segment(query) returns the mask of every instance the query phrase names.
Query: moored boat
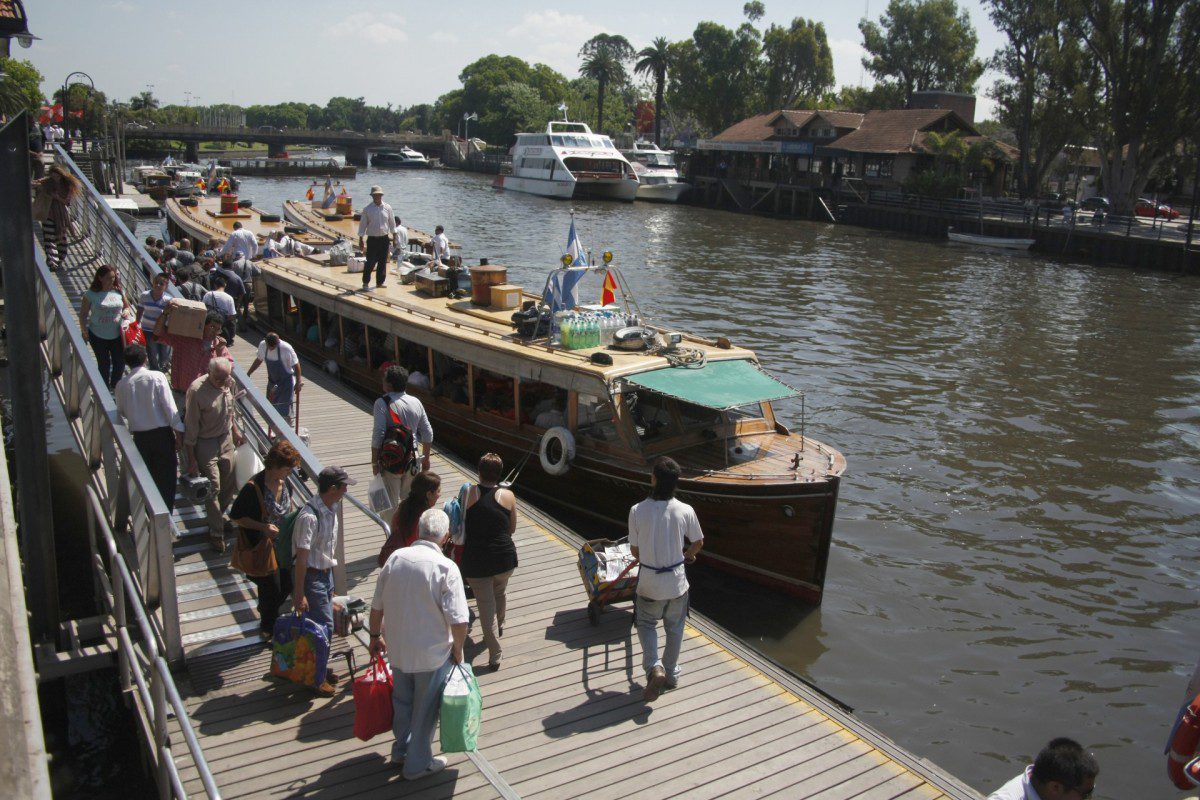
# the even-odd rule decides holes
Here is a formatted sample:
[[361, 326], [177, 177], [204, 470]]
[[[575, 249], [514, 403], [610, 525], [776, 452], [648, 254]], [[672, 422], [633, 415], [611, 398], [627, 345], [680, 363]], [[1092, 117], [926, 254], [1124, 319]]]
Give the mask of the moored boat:
[[497, 175], [493, 185], [499, 188], [557, 198], [593, 198], [631, 201], [635, 199], [639, 185], [638, 178], [629, 162], [615, 147], [609, 137], [595, 134], [582, 122], [550, 121], [544, 134], [519, 133], [512, 149], [512, 173]]
[[429, 159], [423, 154], [409, 147], [403, 147], [398, 151], [390, 151], [374, 153], [371, 157], [371, 165], [378, 167], [423, 168], [427, 168], [431, 166]]
[[962, 244], [985, 247], [1018, 250], [1028, 250], [1036, 241], [1031, 238], [1020, 238], [998, 237], [964, 233], [948, 229], [947, 236], [950, 241]]
[[352, 165], [343, 164], [332, 158], [243, 158], [239, 159], [222, 160], [222, 164], [228, 166], [235, 175], [270, 177], [318, 176], [323, 177], [355, 178], [358, 169]]
[[730, 344], [649, 328], [652, 336], [670, 344], [634, 352], [588, 345], [569, 350], [532, 330], [513, 331], [512, 310], [428, 295], [417, 287], [389, 284], [370, 293], [357, 292], [359, 277], [316, 256], [264, 260], [256, 286], [255, 315], [321, 363], [334, 362], [341, 377], [370, 395], [378, 395], [382, 368], [396, 362], [422, 374], [409, 386], [431, 416], [437, 439], [470, 461], [491, 450], [519, 469], [515, 491], [541, 499], [581, 519], [623, 530], [629, 506], [647, 496], [652, 461], [668, 453], [684, 468], [678, 496], [695, 507], [707, 538], [702, 556], [714, 565], [816, 603], [821, 599], [840, 481], [846, 462], [839, 452], [806, 436], [794, 434], [776, 419], [772, 403], [796, 392], [763, 372], [753, 352]]
[[214, 247], [224, 242], [232, 232], [234, 222], [240, 222], [244, 228], [256, 234], [261, 245], [267, 236], [276, 231], [282, 231], [302, 243], [323, 251], [334, 244], [337, 238], [318, 231], [303, 231], [293, 225], [290, 231], [280, 215], [262, 211], [242, 200], [235, 210], [225, 211], [222, 206], [223, 198], [218, 196], [208, 197], [203, 196], [184, 199], [172, 198], [163, 203], [170, 235], [175, 239], [186, 237], [192, 240], [197, 252]]
[[631, 164], [639, 179], [639, 185], [636, 197], [640, 200], [664, 202], [677, 202], [691, 188], [690, 184], [682, 181], [672, 151], [662, 151], [654, 142], [644, 140], [636, 140], [632, 149], [620, 151]]

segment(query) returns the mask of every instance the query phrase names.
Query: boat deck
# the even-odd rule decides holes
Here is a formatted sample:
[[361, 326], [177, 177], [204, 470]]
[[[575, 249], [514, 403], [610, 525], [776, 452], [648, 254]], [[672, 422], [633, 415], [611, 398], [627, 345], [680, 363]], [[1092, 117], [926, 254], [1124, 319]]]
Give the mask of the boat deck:
[[[358, 238], [358, 222], [352, 215], [348, 216], [335, 213], [333, 209], [323, 209], [314, 207], [311, 201], [303, 200], [290, 200], [284, 202], [284, 212], [285, 216], [311, 230], [325, 235], [340, 236], [353, 241]], [[431, 244], [433, 235], [405, 224], [410, 244], [423, 248]], [[461, 244], [450, 242], [451, 250], [461, 250]]]
[[[244, 228], [254, 233], [262, 244], [267, 236], [277, 231], [285, 233], [286, 221], [282, 219], [264, 220], [262, 215], [267, 214], [279, 217], [277, 213], [263, 210], [256, 207], [240, 208], [236, 213], [220, 214], [221, 197], [215, 195], [194, 198], [198, 205], [185, 205], [175, 198], [168, 199], [164, 205], [167, 215], [180, 225], [188, 228], [207, 241], [222, 242], [230, 236], [235, 222], [240, 222]], [[318, 232], [310, 231], [305, 233], [289, 234], [296, 240], [313, 247], [326, 248], [338, 238]]]
[[[178, 685], [222, 797], [356, 798], [685, 797], [689, 799], [756, 796], [886, 800], [979, 800], [982, 796], [930, 763], [908, 753], [837, 705], [695, 612], [684, 634], [681, 685], [650, 706], [642, 701], [640, 649], [627, 603], [606, 610], [595, 628], [588, 621], [585, 595], [575, 564], [580, 537], [522, 501], [516, 540], [521, 564], [509, 585], [503, 669], [479, 677], [485, 705], [477, 753], [449, 755], [450, 768], [424, 781], [407, 783], [387, 762], [392, 737], [384, 735], [365, 743], [353, 737], [354, 708], [350, 688], [343, 683], [334, 699], [319, 699], [302, 689], [263, 680], [268, 664], [268, 650], [257, 641], [253, 593], [228, 567], [228, 558], [207, 551], [199, 509], [181, 507], [189, 532], [176, 547], [176, 575], [188, 656]], [[339, 463], [358, 479], [360, 496], [369, 476], [370, 403], [306, 361], [300, 423], [311, 431], [313, 450], [324, 463]], [[370, 599], [377, 572], [374, 562], [384, 534], [364, 515], [347, 505], [344, 522], [347, 581], [350, 592]], [[94, 269], [96, 259], [81, 245], [60, 277], [75, 303]], [[443, 478], [442, 495], [451, 498], [470, 475], [463, 463], [435, 448], [432, 467]], [[368, 661], [364, 636], [336, 640], [335, 649], [353, 647], [359, 667]], [[254, 341], [239, 336], [234, 348], [236, 359], [246, 365], [254, 356]], [[487, 658], [476, 627], [468, 643], [467, 656], [481, 665]], [[203, 789], [193, 767], [180, 773], [187, 794], [201, 797]]]

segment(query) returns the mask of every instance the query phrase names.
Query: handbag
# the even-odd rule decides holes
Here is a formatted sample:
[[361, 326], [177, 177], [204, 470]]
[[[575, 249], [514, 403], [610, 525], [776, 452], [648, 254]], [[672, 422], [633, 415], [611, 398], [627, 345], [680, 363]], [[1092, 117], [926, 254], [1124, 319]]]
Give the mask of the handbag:
[[[256, 544], [251, 544], [248, 530], [240, 527], [237, 539], [230, 561], [231, 568], [236, 569], [251, 577], [259, 577], [271, 575], [278, 571], [278, 564], [274, 543], [269, 536], [261, 533]], [[252, 479], [247, 483], [253, 487], [259, 498], [262, 518], [266, 520], [267, 514], [264, 497], [261, 490]]]
[[393, 687], [393, 677], [390, 667], [381, 656], [376, 656], [370, 667], [360, 676], [353, 680], [353, 696], [355, 708], [354, 735], [362, 741], [367, 741], [376, 735], [391, 731], [394, 711], [392, 699]]
[[146, 345], [146, 338], [143, 330], [139, 323], [135, 320], [128, 320], [122, 319], [122, 330], [123, 342], [126, 347], [135, 344]]
[[482, 698], [470, 664], [456, 664], [451, 669], [443, 688], [440, 712], [440, 745], [443, 753], [469, 752], [477, 750], [477, 738], [481, 724]]

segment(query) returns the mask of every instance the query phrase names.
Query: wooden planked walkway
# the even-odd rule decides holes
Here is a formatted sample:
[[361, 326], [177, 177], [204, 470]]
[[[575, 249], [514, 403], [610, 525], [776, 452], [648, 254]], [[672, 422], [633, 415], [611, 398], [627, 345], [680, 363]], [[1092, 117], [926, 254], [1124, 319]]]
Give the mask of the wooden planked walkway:
[[[224, 798], [486, 798], [641, 797], [668, 798], [769, 797], [878, 800], [975, 799], [981, 795], [932, 765], [906, 752], [701, 616], [694, 613], [684, 636], [681, 685], [651, 705], [643, 703], [639, 648], [628, 603], [606, 611], [598, 628], [588, 623], [585, 594], [574, 562], [580, 538], [524, 502], [516, 536], [520, 565], [510, 583], [502, 670], [479, 675], [485, 710], [478, 754], [451, 754], [447, 771], [420, 782], [405, 782], [388, 763], [390, 735], [363, 743], [353, 737], [354, 701], [346, 685], [329, 701], [293, 687], [263, 680], [269, 655], [258, 639], [253, 587], [228, 568], [228, 557], [208, 552], [201, 510], [185, 507], [178, 511], [189, 532], [176, 546], [176, 572], [188, 671], [178, 679], [185, 705]], [[321, 462], [340, 464], [359, 480], [356, 495], [363, 498], [369, 476], [370, 403], [306, 361], [300, 419]], [[369, 601], [377, 572], [374, 560], [385, 535], [367, 516], [348, 505], [344, 510], [348, 588]], [[434, 448], [433, 469], [443, 478], [442, 498], [451, 498], [471, 475], [459, 460]], [[90, 267], [83, 264], [62, 274], [74, 300]], [[364, 634], [335, 642], [335, 647], [355, 646], [359, 666], [368, 660]], [[187, 766], [180, 775], [190, 796], [203, 795], [195, 769]], [[239, 336], [234, 355], [244, 367], [254, 359], [254, 345]], [[466, 654], [481, 666], [487, 660], [475, 627]], [[264, 386], [265, 369], [253, 376]]]

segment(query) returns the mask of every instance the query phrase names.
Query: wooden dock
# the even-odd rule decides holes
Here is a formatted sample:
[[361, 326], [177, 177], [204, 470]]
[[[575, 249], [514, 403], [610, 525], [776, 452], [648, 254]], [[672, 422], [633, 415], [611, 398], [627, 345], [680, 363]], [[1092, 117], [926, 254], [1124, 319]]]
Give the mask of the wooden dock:
[[[516, 536], [520, 564], [510, 584], [502, 670], [479, 675], [485, 710], [478, 754], [451, 756], [448, 770], [421, 782], [407, 783], [388, 764], [390, 734], [364, 743], [353, 737], [353, 700], [345, 685], [331, 701], [262, 678], [268, 667], [267, 650], [257, 642], [253, 590], [206, 547], [199, 510], [182, 512], [196, 532], [177, 547], [177, 577], [189, 673], [180, 683], [185, 702], [224, 797], [640, 797], [770, 796], [828, 798], [979, 798], [978, 794], [932, 765], [904, 751], [701, 616], [694, 614], [683, 645], [681, 686], [650, 705], [643, 702], [640, 651], [628, 604], [605, 611], [599, 628], [587, 622], [586, 598], [575, 564], [579, 537], [524, 503]], [[306, 362], [300, 424], [311, 431], [313, 451], [325, 463], [339, 463], [358, 479], [360, 497], [369, 478], [370, 403]], [[344, 510], [348, 590], [370, 600], [377, 572], [375, 561], [384, 534], [372, 520], [348, 505]], [[432, 468], [443, 478], [442, 498], [451, 498], [470, 476], [464, 464], [435, 448]], [[466, 653], [479, 665], [486, 662], [476, 626]], [[359, 666], [367, 662], [366, 635], [334, 643], [355, 645]], [[244, 366], [254, 358], [253, 345], [239, 338], [234, 353]], [[201, 789], [194, 771], [182, 774], [189, 794]]]
[[[389, 764], [390, 734], [364, 743], [353, 737], [353, 696], [344, 682], [333, 699], [319, 699], [306, 690], [266, 680], [269, 653], [258, 639], [253, 587], [208, 548], [202, 509], [182, 506], [176, 512], [187, 531], [175, 546], [175, 569], [187, 668], [176, 680], [222, 797], [340, 798], [345, 797], [482, 798], [641, 797], [670, 798], [765, 797], [890, 800], [980, 800], [981, 795], [934, 765], [902, 749], [808, 685], [694, 611], [685, 634], [680, 685], [651, 704], [643, 703], [640, 652], [629, 603], [605, 610], [598, 628], [588, 622], [585, 593], [575, 564], [580, 537], [523, 502], [516, 537], [520, 563], [509, 586], [503, 669], [478, 676], [485, 704], [478, 753], [450, 755], [448, 770], [420, 782], [405, 782]], [[358, 480], [357, 496], [363, 497], [369, 477], [370, 402], [305, 360], [300, 424], [310, 430], [314, 452], [323, 463], [340, 463]], [[351, 593], [371, 599], [384, 532], [369, 517], [346, 503], [344, 521], [347, 585]], [[59, 277], [74, 304], [91, 277], [96, 258], [82, 242]], [[433, 468], [442, 478], [442, 497], [448, 500], [471, 475], [469, 467], [434, 446]], [[366, 635], [335, 641], [335, 649], [353, 646], [359, 667], [367, 663]], [[257, 336], [235, 342], [235, 357], [245, 368], [253, 359]], [[467, 657], [481, 665], [488, 660], [476, 626], [468, 642]], [[187, 766], [180, 773], [189, 796], [204, 796], [195, 767]], [[255, 375], [264, 387], [265, 369]]]

